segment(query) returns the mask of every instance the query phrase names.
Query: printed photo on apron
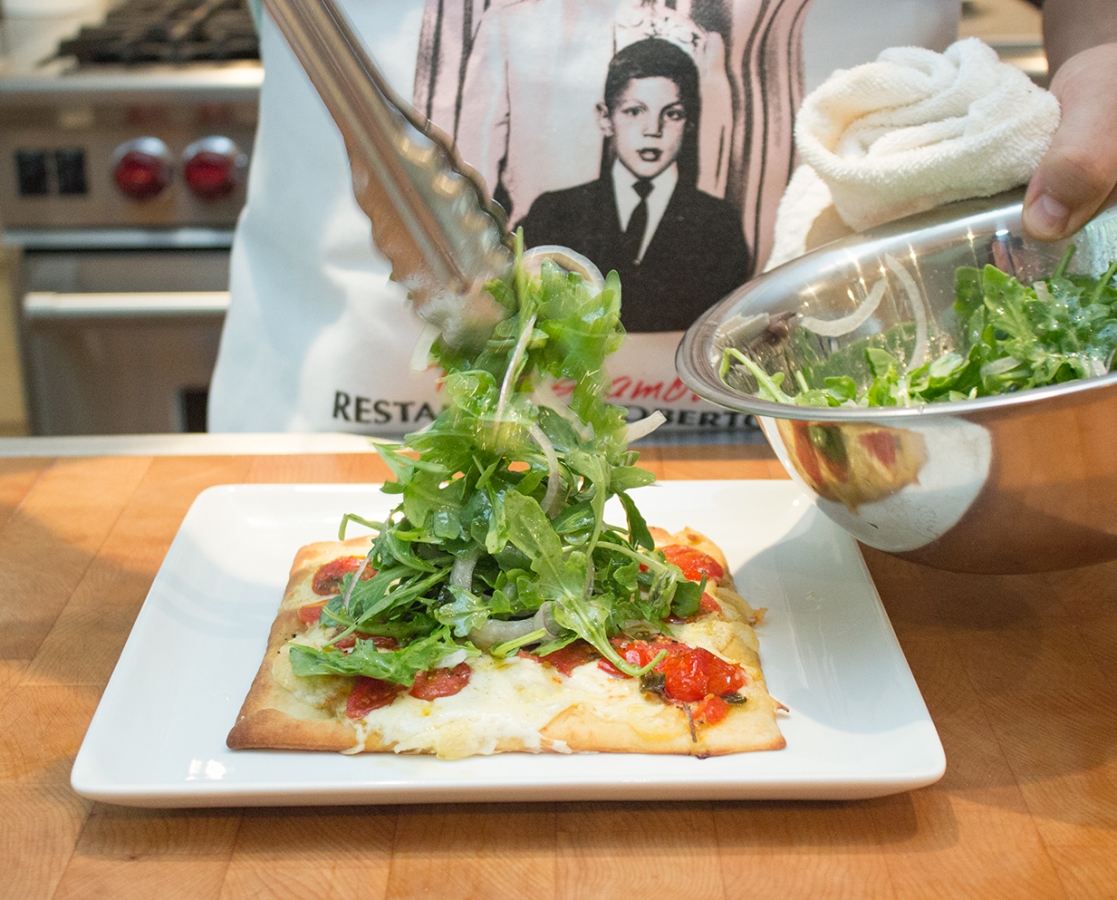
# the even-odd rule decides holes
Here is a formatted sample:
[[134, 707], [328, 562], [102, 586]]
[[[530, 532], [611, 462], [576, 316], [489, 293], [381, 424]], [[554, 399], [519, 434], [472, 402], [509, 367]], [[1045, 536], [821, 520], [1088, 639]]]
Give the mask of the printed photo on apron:
[[[721, 222], [728, 214], [737, 217], [743, 250], [734, 245], [738, 235], [712, 227], [707, 236], [727, 239], [727, 263], [706, 265], [712, 252], [693, 236], [694, 257], [675, 247], [675, 269], [691, 268], [688, 282], [716, 301], [724, 271], [750, 276], [768, 254], [776, 207], [793, 169], [792, 122], [802, 96], [801, 32], [810, 0], [675, 0], [590, 0], [427, 0], [414, 93], [415, 106], [453, 137], [464, 160], [479, 171], [514, 225], [524, 226], [527, 245], [577, 242], [600, 253], [586, 253], [604, 270], [617, 267], [629, 300], [624, 268], [643, 261], [666, 270], [651, 246], [657, 232], [650, 228], [634, 259], [615, 255], [630, 212], [639, 201], [631, 184], [647, 176], [654, 186], [647, 197], [653, 224], [666, 219], [673, 231], [706, 226], [698, 209]], [[653, 327], [627, 327], [630, 332], [673, 330], [642, 315]], [[613, 174], [632, 176], [623, 184]], [[632, 286], [636, 299], [646, 294]]]
[[[631, 421], [661, 409], [670, 428], [752, 429], [745, 416], [707, 403], [686, 388], [676, 374], [673, 357], [682, 333], [702, 312], [763, 268], [779, 201], [793, 169], [793, 114], [802, 96], [801, 34], [811, 0], [422, 0], [385, 5], [345, 0], [341, 4], [396, 89], [454, 140], [464, 161], [478, 171], [528, 245], [554, 244], [569, 247], [622, 278], [622, 322], [630, 336], [609, 363], [612, 402], [625, 407]], [[232, 303], [211, 395], [210, 425], [213, 430], [335, 430], [395, 436], [420, 428], [441, 409], [436, 373], [408, 371], [420, 325], [371, 240], [368, 222], [352, 199], [344, 148], [333, 124], [273, 23], [266, 21], [261, 34], [266, 71], [258, 142], [250, 174], [249, 200], [233, 246]]]

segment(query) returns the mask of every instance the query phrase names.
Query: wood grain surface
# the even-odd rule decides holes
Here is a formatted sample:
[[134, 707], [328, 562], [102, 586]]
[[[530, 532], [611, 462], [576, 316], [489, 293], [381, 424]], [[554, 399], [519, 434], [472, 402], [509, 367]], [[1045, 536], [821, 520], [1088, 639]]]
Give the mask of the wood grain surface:
[[[942, 782], [915, 792], [858, 802], [657, 802], [500, 804], [151, 811], [89, 802], [72, 793], [68, 780], [74, 756], [148, 589], [184, 514], [201, 489], [220, 483], [380, 482], [389, 473], [372, 454], [332, 456], [122, 457], [0, 460], [0, 898], [239, 900], [243, 898], [532, 898], [886, 898], [1117, 898], [1117, 564], [1034, 576], [975, 576], [933, 571], [867, 549], [863, 553], [947, 751], [948, 769]], [[765, 446], [645, 449], [641, 461], [663, 478], [782, 478], [784, 474]]]

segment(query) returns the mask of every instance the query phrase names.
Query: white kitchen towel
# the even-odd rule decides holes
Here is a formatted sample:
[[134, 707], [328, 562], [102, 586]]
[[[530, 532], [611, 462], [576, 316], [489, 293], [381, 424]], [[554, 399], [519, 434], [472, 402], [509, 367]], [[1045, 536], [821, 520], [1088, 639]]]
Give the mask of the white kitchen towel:
[[1049, 145], [1060, 118], [1058, 101], [976, 37], [956, 41], [943, 54], [915, 46], [885, 49], [874, 62], [836, 72], [803, 100], [794, 131], [801, 162], [817, 176], [797, 172], [788, 187], [776, 221], [776, 248], [768, 267], [796, 255], [819, 213], [831, 203], [842, 221], [855, 232], [954, 200], [992, 195], [1027, 182]]

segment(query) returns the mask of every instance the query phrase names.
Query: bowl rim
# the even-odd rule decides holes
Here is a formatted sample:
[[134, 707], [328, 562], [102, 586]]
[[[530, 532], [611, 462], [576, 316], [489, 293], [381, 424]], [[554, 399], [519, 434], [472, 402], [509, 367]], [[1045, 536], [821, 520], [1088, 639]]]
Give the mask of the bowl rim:
[[[676, 350], [676, 367], [683, 382], [700, 397], [730, 410], [771, 418], [841, 422], [956, 417], [993, 410], [1006, 411], [1061, 397], [1090, 392], [1117, 385], [1117, 370], [1102, 375], [987, 397], [903, 406], [819, 407], [780, 403], [733, 391], [724, 385], [710, 359], [709, 350], [728, 309], [739, 304], [744, 296], [760, 290], [774, 280], [786, 278], [795, 268], [815, 268], [826, 260], [872, 240], [886, 240], [937, 228], [961, 218], [978, 216], [1020, 221], [1024, 189], [1018, 188], [992, 197], [957, 201], [831, 242], [749, 280], [703, 313], [684, 334]], [[1095, 216], [1117, 218], [1117, 206]], [[1064, 246], [1074, 241], [1074, 235], [1051, 246]]]

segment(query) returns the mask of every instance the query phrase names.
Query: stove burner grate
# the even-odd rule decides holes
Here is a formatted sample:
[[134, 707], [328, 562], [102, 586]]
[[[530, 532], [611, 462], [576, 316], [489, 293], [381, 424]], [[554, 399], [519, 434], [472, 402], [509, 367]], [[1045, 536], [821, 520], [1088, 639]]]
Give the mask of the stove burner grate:
[[83, 27], [77, 35], [60, 43], [58, 57], [74, 57], [80, 66], [108, 64], [180, 63], [259, 59], [258, 40], [250, 13], [244, 0], [127, 0], [111, 10], [101, 24]]

